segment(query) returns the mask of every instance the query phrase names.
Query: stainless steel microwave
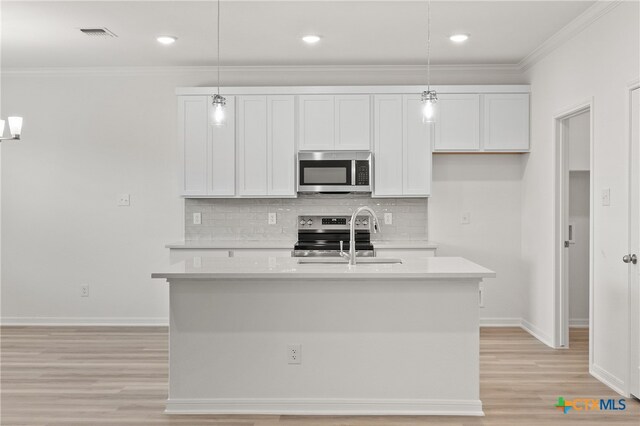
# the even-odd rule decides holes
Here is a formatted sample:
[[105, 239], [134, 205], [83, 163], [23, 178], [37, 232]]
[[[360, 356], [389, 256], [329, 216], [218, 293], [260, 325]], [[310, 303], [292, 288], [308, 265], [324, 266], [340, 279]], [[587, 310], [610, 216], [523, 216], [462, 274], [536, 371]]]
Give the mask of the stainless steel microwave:
[[372, 192], [372, 167], [373, 157], [370, 151], [325, 151], [323, 152], [299, 152], [298, 157], [298, 192], [328, 193], [351, 192]]

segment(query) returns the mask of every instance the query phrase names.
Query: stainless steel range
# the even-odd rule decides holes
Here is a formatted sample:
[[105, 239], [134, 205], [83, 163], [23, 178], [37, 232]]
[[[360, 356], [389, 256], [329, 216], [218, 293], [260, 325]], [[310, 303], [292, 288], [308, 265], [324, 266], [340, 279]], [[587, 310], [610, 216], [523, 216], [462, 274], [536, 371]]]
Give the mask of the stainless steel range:
[[[317, 257], [321, 256], [334, 257], [340, 257], [340, 242], [342, 241], [344, 250], [348, 251], [350, 247], [350, 224], [351, 216], [298, 216], [298, 241], [294, 247], [294, 257]], [[371, 228], [371, 218], [367, 216], [358, 216], [355, 223], [356, 257], [374, 257], [374, 248], [370, 240]]]

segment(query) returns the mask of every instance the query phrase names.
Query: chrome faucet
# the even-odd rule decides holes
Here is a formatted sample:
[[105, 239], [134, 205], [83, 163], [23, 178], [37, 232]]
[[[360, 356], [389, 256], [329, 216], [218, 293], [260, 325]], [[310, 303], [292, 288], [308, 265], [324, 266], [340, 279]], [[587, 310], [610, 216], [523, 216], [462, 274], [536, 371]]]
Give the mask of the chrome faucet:
[[372, 222], [373, 232], [376, 233], [380, 230], [378, 218], [375, 213], [372, 209], [367, 206], [362, 206], [355, 210], [351, 217], [350, 226], [350, 240], [349, 253], [345, 253], [343, 250], [343, 243], [344, 242], [340, 241], [340, 256], [348, 260], [350, 265], [356, 265], [355, 230], [355, 225], [357, 216], [362, 212], [368, 212], [372, 218]]

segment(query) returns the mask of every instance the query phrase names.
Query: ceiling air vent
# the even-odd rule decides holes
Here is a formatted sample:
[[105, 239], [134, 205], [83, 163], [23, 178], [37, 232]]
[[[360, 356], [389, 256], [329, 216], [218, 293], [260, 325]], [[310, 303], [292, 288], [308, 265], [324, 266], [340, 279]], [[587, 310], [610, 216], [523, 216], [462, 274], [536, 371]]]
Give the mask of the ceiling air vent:
[[80, 31], [86, 35], [88, 36], [95, 37], [117, 37], [117, 35], [106, 28], [81, 28]]

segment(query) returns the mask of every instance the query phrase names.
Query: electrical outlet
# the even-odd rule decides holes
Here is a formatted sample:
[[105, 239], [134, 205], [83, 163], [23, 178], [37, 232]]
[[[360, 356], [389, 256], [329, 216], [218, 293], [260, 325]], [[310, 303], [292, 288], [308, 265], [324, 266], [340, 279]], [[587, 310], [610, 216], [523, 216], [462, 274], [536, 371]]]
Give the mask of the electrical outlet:
[[393, 223], [393, 214], [391, 213], [384, 213], [384, 221], [385, 225], [392, 225]]
[[193, 224], [195, 225], [199, 225], [202, 223], [201, 218], [201, 213], [193, 213]]
[[479, 289], [479, 306], [480, 308], [484, 308], [484, 289], [485, 288], [481, 287]]
[[130, 206], [130, 194], [121, 194], [119, 198], [118, 205], [119, 206]]
[[471, 213], [469, 212], [462, 212], [461, 215], [461, 224], [470, 224], [471, 218]]
[[301, 364], [301, 344], [291, 344], [287, 346], [287, 350], [288, 364]]
[[602, 202], [602, 206], [610, 206], [610, 188], [606, 188], [602, 190], [601, 196]]
[[277, 214], [275, 213], [268, 213], [268, 224], [271, 225], [275, 225], [277, 222]]
[[82, 285], [81, 287], [81, 291], [80, 296], [83, 297], [89, 297], [89, 285]]

